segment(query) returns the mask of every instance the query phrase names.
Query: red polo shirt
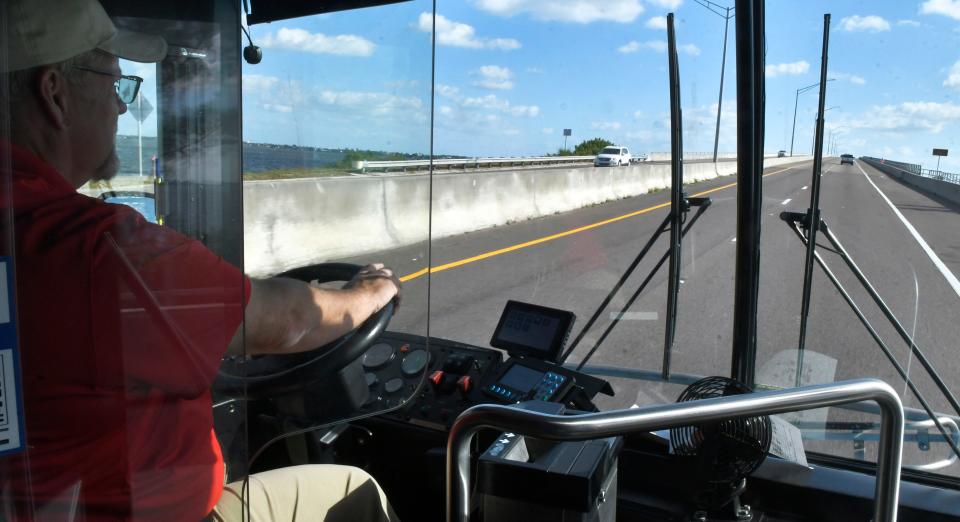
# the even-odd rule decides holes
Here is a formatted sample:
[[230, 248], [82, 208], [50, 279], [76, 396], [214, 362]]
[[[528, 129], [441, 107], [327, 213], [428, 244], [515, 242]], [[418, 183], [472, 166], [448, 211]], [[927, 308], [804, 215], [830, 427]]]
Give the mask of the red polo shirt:
[[[240, 271], [191, 238], [145, 221], [135, 210], [79, 194], [57, 171], [24, 149], [0, 143], [0, 211], [13, 218], [18, 317], [27, 451], [0, 459], [0, 491], [13, 497], [18, 517], [29, 519], [51, 514], [56, 520], [74, 504], [81, 520], [119, 519], [197, 521], [210, 511], [223, 491], [223, 458], [213, 430], [210, 387], [230, 339], [242, 321], [242, 310], [249, 297], [249, 282]], [[9, 506], [0, 500], [0, 519]], [[5, 164], [8, 157], [13, 166], [9, 172]]]

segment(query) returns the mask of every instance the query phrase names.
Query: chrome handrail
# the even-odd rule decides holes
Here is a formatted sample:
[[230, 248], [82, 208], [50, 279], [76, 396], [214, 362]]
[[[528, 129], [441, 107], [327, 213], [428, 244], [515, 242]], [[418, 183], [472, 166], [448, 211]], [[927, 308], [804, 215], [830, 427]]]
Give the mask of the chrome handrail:
[[448, 522], [467, 522], [469, 518], [470, 472], [471, 443], [476, 433], [485, 428], [508, 430], [518, 434], [547, 440], [562, 441], [586, 440], [683, 426], [732, 418], [812, 409], [868, 400], [876, 401], [881, 411], [881, 427], [873, 521], [878, 522], [896, 522], [904, 425], [903, 409], [899, 396], [887, 383], [876, 379], [861, 379], [828, 384], [662, 405], [569, 416], [543, 414], [507, 406], [480, 405], [469, 408], [456, 419], [448, 437], [446, 461], [446, 509]]

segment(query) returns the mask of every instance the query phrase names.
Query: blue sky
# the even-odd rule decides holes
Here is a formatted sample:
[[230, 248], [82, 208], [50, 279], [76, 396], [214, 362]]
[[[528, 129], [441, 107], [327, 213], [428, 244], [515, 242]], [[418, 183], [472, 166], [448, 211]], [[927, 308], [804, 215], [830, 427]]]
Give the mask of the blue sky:
[[[716, 116], [724, 20], [692, 0], [438, 0], [434, 147], [437, 154], [492, 156], [543, 155], [564, 146], [563, 128], [573, 129], [568, 146], [599, 136], [643, 152], [670, 150], [665, 14], [674, 11], [679, 44], [685, 151], [712, 151]], [[960, 170], [960, 0], [822, 1], [767, 1], [767, 151], [789, 150], [796, 89], [819, 82], [823, 13], [831, 13], [829, 76], [827, 129], [835, 135], [841, 152], [888, 157], [935, 167], [931, 148], [949, 148], [952, 154], [941, 163], [942, 170]], [[388, 6], [253, 26], [254, 41], [265, 50], [261, 65], [244, 65], [244, 139], [248, 141], [427, 153], [430, 147], [431, 61], [430, 34], [432, 1], [419, 0]], [[720, 151], [734, 151], [736, 122], [734, 25], [731, 19], [720, 140]], [[795, 152], [810, 151], [817, 100], [816, 88], [798, 96]], [[136, 133], [135, 119], [121, 117], [121, 133]], [[149, 67], [133, 66], [134, 74], [155, 77]], [[155, 119], [147, 119], [145, 134], [155, 134]], [[716, 1], [721, 6], [733, 6], [733, 0]], [[149, 80], [144, 94], [152, 100]]]

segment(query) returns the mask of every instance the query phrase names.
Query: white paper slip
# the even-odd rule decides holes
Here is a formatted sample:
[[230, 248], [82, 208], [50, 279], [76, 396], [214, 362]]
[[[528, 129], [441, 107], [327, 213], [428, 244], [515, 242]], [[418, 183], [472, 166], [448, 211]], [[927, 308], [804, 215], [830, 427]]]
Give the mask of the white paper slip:
[[809, 467], [806, 457], [801, 432], [797, 427], [791, 424], [780, 417], [771, 415], [770, 417], [772, 430], [771, 443], [769, 453], [788, 461], [796, 463], [805, 467]]

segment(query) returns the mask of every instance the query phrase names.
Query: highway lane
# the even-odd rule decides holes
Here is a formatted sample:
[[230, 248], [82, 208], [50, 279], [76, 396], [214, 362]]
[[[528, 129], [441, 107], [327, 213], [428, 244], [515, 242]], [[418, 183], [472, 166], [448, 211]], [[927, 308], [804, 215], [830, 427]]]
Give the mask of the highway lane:
[[[433, 274], [430, 335], [486, 346], [505, 300], [509, 298], [572, 310], [578, 315], [577, 332], [666, 215], [669, 193], [664, 191], [549, 217], [434, 241], [432, 266], [444, 268]], [[822, 208], [826, 220], [907, 328], [916, 332], [916, 340], [954, 390], [960, 390], [960, 373], [953, 353], [960, 335], [956, 311], [959, 300], [901, 222], [866, 179], [868, 175], [957, 273], [956, 239], [950, 233], [960, 222], [957, 212], [864, 166], [865, 173], [832, 160], [823, 166]], [[683, 276], [673, 368], [675, 372], [705, 375], [730, 372], [736, 193], [733, 176], [686, 187], [690, 194], [709, 191], [714, 202], [684, 242]], [[764, 182], [758, 365], [764, 383], [786, 385], [793, 371], [775, 362], [794, 359], [798, 335], [804, 247], [777, 215], [783, 210], [803, 211], [808, 206], [811, 162], [792, 167], [768, 169]], [[809, 355], [807, 361], [828, 362], [822, 375], [810, 376], [814, 380], [878, 376], [902, 390], [903, 383], [819, 269], [815, 270], [807, 349], [830, 359]], [[667, 270], [663, 268], [590, 362], [596, 364], [660, 371], [661, 367]], [[823, 255], [905, 366], [937, 409], [946, 410], [946, 402], [932, 394], [932, 384], [920, 374], [918, 362], [909, 360], [908, 351], [835, 255], [823, 250]], [[605, 402], [606, 407], [675, 400], [682, 386], [661, 384], [638, 386], [636, 382], [614, 378], [618, 396]], [[391, 328], [425, 334], [426, 276], [407, 281], [403, 307]], [[610, 320], [610, 313], [619, 309], [666, 248], [664, 236], [613, 302], [611, 307], [569, 360], [581, 360]], [[444, 265], [646, 209], [652, 209], [622, 220], [453, 267]], [[406, 275], [422, 267], [426, 245], [366, 257], [386, 259]], [[906, 406], [918, 406], [912, 397], [906, 396]]]

